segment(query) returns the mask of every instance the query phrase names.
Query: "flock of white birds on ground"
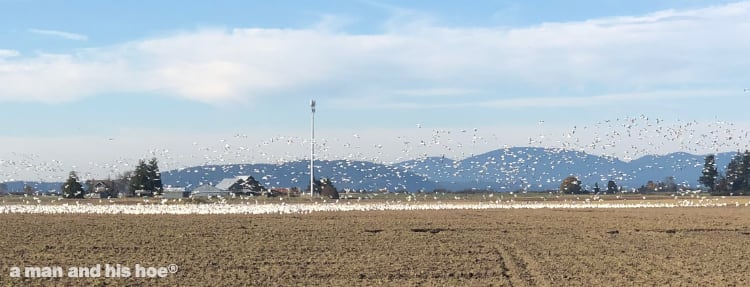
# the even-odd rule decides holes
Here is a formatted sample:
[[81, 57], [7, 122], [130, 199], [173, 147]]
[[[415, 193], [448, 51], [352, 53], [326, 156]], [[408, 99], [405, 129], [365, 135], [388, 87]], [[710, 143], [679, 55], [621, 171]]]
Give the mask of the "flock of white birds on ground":
[[693, 208], [750, 207], [750, 202], [747, 198], [717, 197], [709, 197], [697, 191], [675, 192], [670, 199], [651, 199], [646, 196], [625, 195], [616, 195], [605, 198], [600, 195], [581, 195], [563, 196], [552, 193], [541, 193], [531, 196], [527, 194], [520, 198], [517, 193], [498, 194], [492, 193], [471, 195], [443, 193], [363, 194], [346, 194], [340, 199], [328, 199], [320, 198], [301, 201], [295, 201], [285, 197], [261, 198], [250, 196], [217, 197], [210, 201], [194, 201], [190, 198], [169, 199], [163, 198], [144, 198], [135, 202], [131, 200], [124, 204], [116, 199], [67, 200], [56, 196], [35, 196], [29, 195], [0, 201], [0, 214], [172, 214], [176, 215], [185, 214], [306, 214], [316, 212], [381, 211], [456, 210], [519, 209], [623, 209], [646, 208], [669, 208], [686, 207]]
[[[346, 200], [338, 200], [309, 203], [287, 203], [283, 200], [273, 203], [246, 200], [239, 203], [228, 203], [224, 200], [206, 204], [183, 204], [181, 199], [169, 199], [154, 200], [146, 199], [136, 204], [119, 204], [115, 201], [109, 200], [74, 202], [54, 198], [51, 202], [45, 202], [46, 198], [34, 197], [22, 203], [0, 204], [0, 214], [304, 214], [316, 212], [379, 211], [456, 210], [517, 209], [604, 209], [647, 208], [704, 207], [750, 207], [750, 202], [730, 201], [725, 198], [709, 198], [694, 194], [689, 197], [676, 195], [674, 201], [651, 201], [644, 197], [642, 200], [605, 200], [596, 196], [557, 201], [516, 201], [512, 198], [482, 201], [465, 201], [458, 196], [452, 200], [446, 200], [422, 202], [396, 200], [381, 202], [365, 202]], [[413, 194], [406, 197], [415, 197]]]

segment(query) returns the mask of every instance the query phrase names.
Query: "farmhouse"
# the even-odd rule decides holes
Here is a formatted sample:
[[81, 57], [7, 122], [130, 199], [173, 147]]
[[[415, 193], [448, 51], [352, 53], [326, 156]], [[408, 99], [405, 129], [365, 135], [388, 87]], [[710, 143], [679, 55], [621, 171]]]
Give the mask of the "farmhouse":
[[266, 193], [267, 189], [251, 176], [237, 176], [233, 178], [227, 178], [218, 183], [215, 187], [221, 190], [230, 192], [235, 194], [242, 195], [252, 195], [257, 196]]
[[114, 180], [109, 179], [105, 180], [89, 180], [85, 183], [87, 187], [88, 194], [92, 197], [97, 198], [112, 198], [121, 197], [127, 188], [120, 182]]

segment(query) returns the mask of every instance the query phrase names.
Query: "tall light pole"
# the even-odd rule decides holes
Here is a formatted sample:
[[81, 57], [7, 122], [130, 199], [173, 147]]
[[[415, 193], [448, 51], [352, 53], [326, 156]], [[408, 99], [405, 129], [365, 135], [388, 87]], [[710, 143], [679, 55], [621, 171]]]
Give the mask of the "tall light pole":
[[314, 118], [316, 108], [316, 104], [314, 99], [310, 102], [311, 112], [311, 143], [310, 166], [310, 189], [311, 197], [314, 196], [314, 164], [315, 142], [315, 129]]

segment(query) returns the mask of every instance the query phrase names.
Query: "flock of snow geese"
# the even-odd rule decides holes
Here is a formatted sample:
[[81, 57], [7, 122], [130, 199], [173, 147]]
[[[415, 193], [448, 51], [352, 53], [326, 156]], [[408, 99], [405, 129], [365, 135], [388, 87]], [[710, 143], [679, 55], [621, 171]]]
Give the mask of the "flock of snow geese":
[[[538, 135], [529, 137], [527, 143], [518, 143], [532, 147], [541, 147], [583, 152], [613, 157], [626, 161], [636, 159], [640, 156], [680, 151], [698, 154], [743, 150], [747, 149], [750, 142], [750, 132], [747, 127], [721, 120], [705, 121], [670, 121], [641, 115], [603, 120], [590, 125], [576, 125], [566, 130], [547, 129], [545, 121], [539, 121]], [[388, 138], [381, 138], [380, 144], [360, 139], [359, 133], [347, 138], [324, 138], [317, 140], [316, 158], [323, 160], [345, 159], [393, 165], [405, 161], [436, 156], [459, 160], [496, 149], [509, 147], [506, 135], [478, 128], [458, 129], [429, 129], [418, 123], [416, 129], [422, 131], [406, 135], [392, 135]], [[247, 135], [238, 134], [215, 142], [193, 142], [188, 151], [172, 151], [166, 148], [150, 149], [148, 157], [158, 157], [161, 170], [185, 168], [182, 163], [188, 158], [202, 165], [241, 163], [272, 163], [276, 164], [308, 159], [309, 141], [302, 137], [280, 135], [265, 139], [249, 139]], [[79, 172], [79, 176], [86, 178], [89, 171], [104, 171], [112, 177], [131, 170], [138, 158], [121, 158], [104, 162], [90, 162], [84, 166], [73, 166], [60, 160], [47, 160], [28, 152], [15, 152], [0, 159], [0, 181], [14, 181], [28, 176], [46, 181], [64, 181], [71, 169]]]
[[[653, 154], [664, 148], [692, 152], [715, 152], [747, 149], [750, 142], [750, 132], [732, 123], [718, 120], [709, 122], [685, 121], [670, 122], [642, 115], [601, 121], [591, 126], [575, 126], [561, 134], [544, 133], [529, 139], [529, 146], [550, 147], [592, 153], [606, 154], [611, 151], [613, 156], [626, 160], [635, 159], [639, 155]], [[53, 214], [76, 213], [110, 214], [279, 214], [333, 211], [471, 209], [564, 208], [629, 208], [703, 206], [721, 206], [727, 204], [707, 201], [644, 202], [632, 203], [587, 201], [569, 202], [518, 202], [497, 200], [491, 202], [469, 203], [462, 202], [428, 203], [396, 202], [372, 203], [334, 202], [323, 203], [225, 204], [183, 204], [145, 203], [132, 205], [118, 204], [43, 204], [31, 201], [25, 204], [0, 204], [0, 213], [30, 213]], [[422, 147], [432, 146], [445, 151], [444, 155], [459, 159], [475, 155], [466, 152], [466, 147], [479, 144], [501, 148], [501, 135], [485, 134], [478, 128], [460, 130], [434, 130], [431, 137], [422, 139], [403, 136], [397, 137], [403, 144], [400, 158], [404, 160], [425, 157]], [[206, 153], [206, 162], [227, 163], [248, 161], [276, 163], [301, 159], [288, 155], [274, 157], [263, 151], [266, 145], [279, 145], [297, 146], [304, 150], [308, 144], [305, 139], [290, 137], [275, 137], [255, 146], [242, 146], [234, 143], [245, 138], [239, 134], [235, 140], [221, 140], [217, 147], [202, 147], [197, 143], [192, 144]], [[59, 161], [42, 161], [36, 155], [18, 153], [14, 159], [0, 159], [0, 179], [7, 181], [17, 177], [20, 171], [35, 171], [40, 174], [55, 172], [67, 175], [70, 167]], [[336, 145], [338, 150], [351, 149], [352, 153], [347, 158], [384, 162], [376, 157], [366, 159], [352, 146], [362, 146], [357, 134], [350, 139], [320, 140], [320, 153], [325, 160], [329, 147]], [[91, 168], [111, 169], [115, 174], [132, 169], [132, 162], [122, 159], [112, 163], [92, 164]], [[157, 150], [152, 153], [169, 168], [169, 162], [178, 160], [175, 155], [166, 150]], [[470, 135], [470, 137], [453, 138], [457, 134]], [[378, 151], [383, 145], [377, 144], [371, 148]], [[741, 207], [749, 205], [737, 203]]]
[[750, 201], [744, 199], [731, 201], [726, 198], [710, 198], [698, 195], [692, 195], [688, 197], [675, 196], [674, 200], [649, 200], [645, 197], [641, 200], [604, 200], [595, 196], [591, 197], [557, 201], [516, 201], [512, 199], [499, 199], [490, 201], [470, 202], [461, 199], [432, 202], [393, 201], [377, 202], [342, 201], [303, 203], [287, 203], [282, 200], [274, 203], [245, 201], [238, 203], [228, 203], [224, 200], [206, 204], [190, 204], [182, 203], [178, 200], [168, 200], [154, 201], [146, 199], [141, 203], [133, 204], [119, 204], [113, 201], [101, 201], [97, 203], [86, 201], [82, 203], [78, 201], [72, 202], [56, 200], [60, 202], [42, 203], [43, 199], [36, 197], [24, 202], [0, 205], [0, 214], [135, 214], [149, 214], [153, 215], [164, 214], [180, 215], [199, 214], [305, 214], [317, 212], [382, 211], [459, 210], [516, 209], [614, 209], [637, 208], [716, 207], [750, 207]]

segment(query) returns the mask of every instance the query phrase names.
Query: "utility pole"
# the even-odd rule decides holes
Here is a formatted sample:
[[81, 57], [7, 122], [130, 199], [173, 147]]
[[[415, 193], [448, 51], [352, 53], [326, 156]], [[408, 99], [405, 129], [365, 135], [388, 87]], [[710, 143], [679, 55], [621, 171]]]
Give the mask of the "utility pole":
[[314, 168], [315, 146], [315, 124], [314, 117], [316, 109], [316, 104], [314, 99], [310, 102], [311, 112], [311, 142], [310, 165], [310, 194], [312, 198], [314, 195]]

